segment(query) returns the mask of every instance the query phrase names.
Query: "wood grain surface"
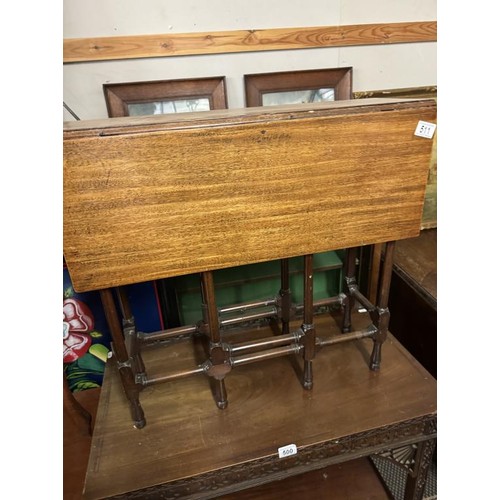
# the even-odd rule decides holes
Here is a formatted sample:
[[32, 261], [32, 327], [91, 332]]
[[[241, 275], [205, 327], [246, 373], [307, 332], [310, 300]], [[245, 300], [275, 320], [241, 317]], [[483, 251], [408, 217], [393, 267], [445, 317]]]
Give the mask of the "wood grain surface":
[[316, 104], [310, 107], [283, 107], [196, 113], [190, 116], [135, 120], [119, 118], [105, 120], [102, 128], [82, 121], [68, 126], [64, 141], [64, 254], [74, 287], [79, 292], [197, 272], [417, 236], [419, 232], [432, 141], [413, 135], [419, 120], [435, 121], [435, 101], [367, 99]]
[[418, 21], [416, 22], [388, 23], [334, 26], [263, 29], [213, 32], [145, 35], [64, 39], [63, 48], [63, 62], [68, 63], [122, 59], [195, 55], [274, 50], [300, 49], [309, 48], [399, 43], [437, 41], [437, 21]]
[[[425, 197], [423, 213], [421, 225], [421, 229], [437, 228], [437, 131], [433, 138], [433, 147], [430, 162], [428, 179]], [[369, 97], [410, 98], [433, 98], [437, 101], [437, 86], [432, 86], [428, 87], [422, 87], [404, 88], [353, 92], [353, 99], [361, 99]]]
[[[284, 496], [289, 500], [302, 500], [312, 494], [316, 500], [388, 500], [392, 499], [386, 492], [374, 466], [368, 457], [358, 459], [302, 474], [254, 488], [223, 496], [219, 500], [245, 500], [249, 499], [272, 500], [280, 496]], [[73, 420], [71, 415], [67, 413], [65, 407], [63, 418], [63, 500], [81, 500], [84, 487], [86, 471], [91, 448], [91, 434], [82, 435], [81, 428]], [[96, 414], [101, 387], [83, 391], [79, 391], [74, 394], [77, 399], [91, 414], [94, 420]]]
[[428, 297], [430, 303], [437, 307], [437, 229], [428, 229], [422, 231], [419, 237], [400, 241], [396, 247], [394, 258], [394, 266], [395, 272], [399, 273], [401, 277], [410, 283], [413, 288], [417, 288]]
[[[293, 443], [298, 447], [297, 459], [308, 454], [311, 449], [321, 449], [327, 443], [344, 443], [345, 437], [366, 433], [366, 438], [359, 442], [358, 457], [370, 453], [370, 436], [375, 430], [399, 425], [422, 417], [436, 415], [436, 382], [421, 366], [390, 334], [384, 345], [384, 362], [379, 372], [369, 371], [368, 364], [372, 343], [369, 339], [339, 344], [320, 351], [315, 360], [315, 383], [312, 391], [305, 391], [300, 384], [301, 357], [284, 357], [235, 368], [226, 378], [229, 406], [224, 410], [217, 410], [207, 376], [199, 375], [147, 388], [141, 394], [141, 402], [148, 419], [148, 425], [139, 431], [132, 427], [127, 403], [113, 359], [107, 363], [94, 432], [84, 495], [88, 499], [97, 499], [172, 483], [205, 474], [206, 494], [194, 498], [210, 498], [216, 494], [210, 488], [218, 474], [234, 469], [235, 489], [264, 483], [271, 479], [250, 472], [255, 461], [268, 460], [273, 469], [285, 467], [280, 478], [287, 477], [286, 467], [292, 467], [294, 458], [278, 459], [277, 448]], [[193, 367], [200, 359], [199, 347], [188, 340], [173, 346], [145, 349], [143, 355], [152, 376], [158, 371]], [[325, 316], [314, 319], [320, 337], [339, 333], [340, 318]], [[382, 445], [388, 447], [402, 439], [411, 439], [413, 434], [405, 432], [399, 435], [394, 430], [387, 433]], [[314, 460], [288, 472], [288, 476], [322, 467], [320, 462]], [[335, 463], [344, 462], [357, 447], [347, 444]], [[267, 327], [244, 333], [254, 339], [270, 335]], [[367, 313], [353, 317], [354, 328], [358, 328], [370, 321]], [[156, 498], [139, 494], [134, 498]]]

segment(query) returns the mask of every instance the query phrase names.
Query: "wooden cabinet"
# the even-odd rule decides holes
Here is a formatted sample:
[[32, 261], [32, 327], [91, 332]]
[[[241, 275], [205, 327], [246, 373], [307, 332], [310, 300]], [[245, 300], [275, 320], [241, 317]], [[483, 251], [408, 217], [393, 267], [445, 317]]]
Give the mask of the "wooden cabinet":
[[398, 242], [396, 249], [389, 305], [391, 312], [391, 318], [390, 327], [391, 331], [398, 339], [420, 362], [433, 376], [437, 378], [437, 229], [426, 229], [418, 237]]

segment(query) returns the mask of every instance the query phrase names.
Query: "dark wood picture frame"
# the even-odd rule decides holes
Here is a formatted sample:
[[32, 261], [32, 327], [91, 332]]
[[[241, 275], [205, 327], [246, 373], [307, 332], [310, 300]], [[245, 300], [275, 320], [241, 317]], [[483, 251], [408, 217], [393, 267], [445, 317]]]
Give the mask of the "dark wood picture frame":
[[150, 81], [108, 84], [102, 84], [109, 117], [129, 116], [128, 104], [146, 103], [160, 100], [193, 99], [205, 98], [209, 100], [211, 110], [227, 108], [227, 101], [224, 76], [206, 78]]
[[352, 99], [352, 67], [345, 67], [340, 68], [294, 71], [253, 74], [244, 75], [246, 106], [251, 107], [263, 106], [263, 95], [267, 93], [317, 89], [326, 88], [334, 88], [335, 92], [335, 100], [341, 100]]

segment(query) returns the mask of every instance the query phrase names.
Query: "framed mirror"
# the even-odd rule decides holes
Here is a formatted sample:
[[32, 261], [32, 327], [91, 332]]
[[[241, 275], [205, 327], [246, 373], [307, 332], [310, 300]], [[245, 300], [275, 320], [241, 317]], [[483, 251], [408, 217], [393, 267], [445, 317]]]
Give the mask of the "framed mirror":
[[155, 81], [108, 84], [104, 84], [103, 89], [109, 117], [161, 114], [204, 111], [216, 109], [227, 109], [227, 102], [225, 88], [225, 77], [213, 77], [209, 78]]
[[283, 104], [292, 104], [352, 99], [352, 67], [342, 68], [296, 71], [244, 75], [246, 105], [250, 107], [261, 106], [269, 106]]

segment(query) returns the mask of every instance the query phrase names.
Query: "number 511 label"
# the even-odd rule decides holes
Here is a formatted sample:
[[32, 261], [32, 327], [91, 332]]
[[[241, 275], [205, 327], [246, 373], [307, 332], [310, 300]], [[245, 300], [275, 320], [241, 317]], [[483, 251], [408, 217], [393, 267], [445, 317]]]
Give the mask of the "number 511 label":
[[289, 445], [278, 448], [278, 452], [279, 458], [282, 458], [297, 454], [297, 448], [295, 444], [289, 444]]
[[417, 125], [417, 127], [415, 130], [414, 135], [430, 139], [432, 139], [433, 136], [436, 128], [436, 124], [435, 124], [420, 120]]

